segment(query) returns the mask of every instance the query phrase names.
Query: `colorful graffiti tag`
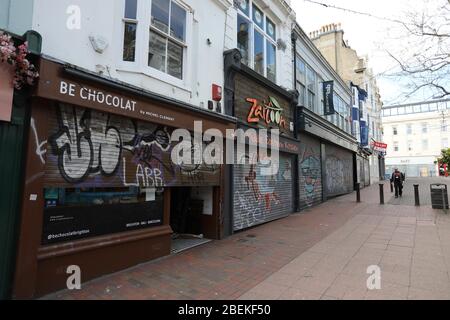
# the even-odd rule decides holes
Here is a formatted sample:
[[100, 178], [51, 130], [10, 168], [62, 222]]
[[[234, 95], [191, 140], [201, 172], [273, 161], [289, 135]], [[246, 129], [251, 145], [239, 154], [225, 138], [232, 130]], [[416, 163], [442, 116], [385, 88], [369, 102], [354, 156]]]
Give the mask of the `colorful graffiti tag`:
[[82, 187], [93, 186], [124, 186], [157, 187], [183, 185], [202, 183], [209, 185], [219, 184], [220, 174], [219, 166], [209, 166], [198, 164], [194, 166], [174, 165], [171, 159], [171, 151], [176, 144], [170, 141], [171, 128], [148, 123], [77, 107], [66, 105], [60, 105], [57, 110], [55, 119], [50, 120], [50, 135], [48, 139], [47, 166], [47, 183], [53, 185], [68, 184]]
[[285, 157], [281, 157], [278, 172], [273, 172], [273, 166], [270, 162], [260, 161], [256, 164], [238, 165], [235, 167], [234, 218], [234, 229], [239, 230], [270, 221], [287, 215], [291, 213], [293, 208], [292, 191], [292, 159]]
[[302, 152], [300, 160], [300, 177], [299, 181], [300, 189], [300, 207], [303, 209], [310, 207], [322, 201], [322, 178], [320, 154], [320, 145], [318, 142], [316, 146], [310, 144], [302, 146]]

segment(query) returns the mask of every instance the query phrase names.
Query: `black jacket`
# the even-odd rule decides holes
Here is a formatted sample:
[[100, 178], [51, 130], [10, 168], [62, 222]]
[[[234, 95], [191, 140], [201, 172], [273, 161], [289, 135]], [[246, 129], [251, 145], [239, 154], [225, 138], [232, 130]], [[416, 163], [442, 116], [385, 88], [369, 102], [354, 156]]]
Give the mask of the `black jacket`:
[[395, 172], [394, 172], [391, 177], [390, 182], [392, 183], [403, 184], [404, 180], [405, 182], [405, 177], [404, 173], [400, 172], [400, 179], [395, 179]]

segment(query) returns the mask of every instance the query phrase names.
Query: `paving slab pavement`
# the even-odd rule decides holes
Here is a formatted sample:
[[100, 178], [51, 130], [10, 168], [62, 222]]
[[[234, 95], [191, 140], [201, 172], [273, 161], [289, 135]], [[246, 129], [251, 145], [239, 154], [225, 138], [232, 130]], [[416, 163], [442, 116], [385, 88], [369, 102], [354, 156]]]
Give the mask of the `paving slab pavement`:
[[[441, 210], [432, 210], [428, 204], [418, 207], [412, 206], [405, 191], [404, 203], [393, 204], [389, 194], [389, 184], [385, 183], [386, 206], [379, 205], [379, 189], [378, 184], [361, 191], [362, 203], [357, 204], [355, 193], [334, 199], [307, 211], [236, 234], [225, 240], [212, 242], [185, 252], [167, 257], [83, 284], [80, 291], [63, 291], [44, 297], [44, 299], [148, 299], [175, 300], [179, 299], [196, 300], [235, 299], [248, 300], [257, 299], [268, 300], [281, 299], [285, 300], [410, 299], [450, 299], [450, 217]], [[367, 284], [370, 275], [367, 271], [370, 266], [379, 267], [381, 272], [381, 290], [369, 290]], [[430, 180], [420, 181], [425, 186]]]

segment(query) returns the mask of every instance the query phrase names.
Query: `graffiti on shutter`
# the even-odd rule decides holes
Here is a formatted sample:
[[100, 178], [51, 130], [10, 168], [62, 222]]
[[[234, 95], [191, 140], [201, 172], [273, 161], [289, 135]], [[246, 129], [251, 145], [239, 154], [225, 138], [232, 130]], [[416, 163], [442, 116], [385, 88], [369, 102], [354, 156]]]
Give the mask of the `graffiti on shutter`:
[[274, 166], [269, 163], [262, 161], [257, 164], [236, 165], [234, 173], [234, 229], [235, 231], [244, 229], [283, 217], [287, 216], [292, 213], [293, 209], [292, 184], [292, 157], [280, 155], [280, 161], [278, 173], [273, 171]]
[[352, 153], [345, 150], [344, 149], [327, 144], [326, 147], [326, 161], [325, 165], [326, 185], [326, 193], [328, 197], [336, 196], [352, 192], [354, 188], [353, 183], [353, 157]]
[[46, 155], [45, 185], [55, 187], [150, 187], [212, 185], [220, 185], [220, 166], [203, 164], [193, 165], [175, 165], [171, 160], [171, 152], [176, 143], [170, 143], [170, 135], [174, 129], [154, 124], [69, 105], [59, 105], [49, 120], [50, 129]]
[[302, 139], [300, 147], [299, 170], [299, 181], [300, 203], [300, 209], [303, 210], [318, 204], [322, 202], [322, 178], [320, 141], [304, 136]]

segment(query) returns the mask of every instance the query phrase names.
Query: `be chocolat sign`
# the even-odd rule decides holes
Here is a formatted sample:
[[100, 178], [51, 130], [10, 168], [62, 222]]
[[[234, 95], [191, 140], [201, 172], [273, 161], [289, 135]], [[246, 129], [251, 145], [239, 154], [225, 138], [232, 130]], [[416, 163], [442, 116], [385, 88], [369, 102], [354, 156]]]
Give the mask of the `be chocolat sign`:
[[136, 110], [136, 101], [131, 100], [126, 98], [115, 95], [98, 90], [82, 87], [74, 83], [70, 83], [66, 81], [61, 80], [59, 87], [59, 93], [62, 95], [67, 95], [71, 97], [76, 97], [82, 100], [89, 101], [103, 105], [106, 107], [119, 108], [126, 111], [135, 112]]
[[[106, 113], [114, 114], [166, 126], [184, 128], [190, 130], [194, 130], [194, 121], [202, 120], [204, 131], [212, 128], [221, 130], [225, 136], [225, 129], [236, 127], [234, 123], [224, 120], [218, 120], [217, 117], [199, 113], [179, 106], [155, 100], [137, 92], [131, 90], [121, 90], [107, 84], [106, 81], [97, 81], [89, 79], [72, 74], [66, 72], [63, 65], [46, 59], [41, 59], [40, 66], [40, 78], [34, 95], [43, 98], [60, 102], [67, 104], [80, 106]], [[114, 84], [113, 79], [110, 84]]]

